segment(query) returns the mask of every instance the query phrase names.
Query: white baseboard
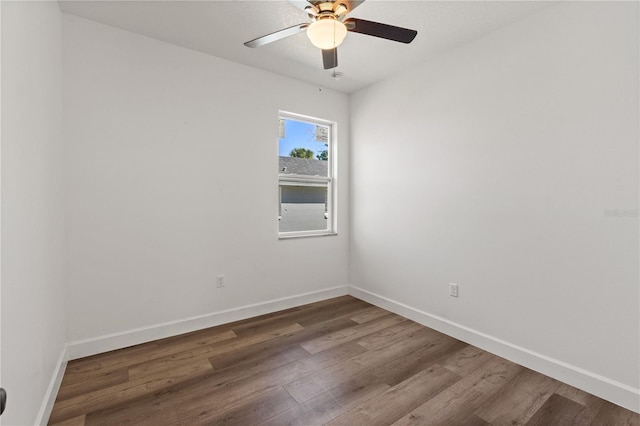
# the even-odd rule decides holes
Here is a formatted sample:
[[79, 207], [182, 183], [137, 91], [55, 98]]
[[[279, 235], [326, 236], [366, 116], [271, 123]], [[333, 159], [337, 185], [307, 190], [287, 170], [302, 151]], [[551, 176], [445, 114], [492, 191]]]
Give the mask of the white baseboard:
[[465, 342], [551, 377], [638, 413], [640, 412], [640, 390], [569, 364], [502, 340], [475, 330], [382, 296], [354, 286], [349, 286], [349, 294], [367, 302], [390, 311]]
[[321, 290], [258, 303], [170, 322], [125, 331], [83, 340], [73, 341], [68, 344], [68, 359], [75, 359], [139, 344], [151, 341], [194, 331], [269, 313], [348, 294], [348, 286], [339, 286]]
[[46, 425], [50, 417], [63, 377], [66, 367], [68, 358], [67, 351], [67, 345], [65, 345], [60, 355], [48, 387], [45, 394], [43, 401], [35, 422], [36, 425]]

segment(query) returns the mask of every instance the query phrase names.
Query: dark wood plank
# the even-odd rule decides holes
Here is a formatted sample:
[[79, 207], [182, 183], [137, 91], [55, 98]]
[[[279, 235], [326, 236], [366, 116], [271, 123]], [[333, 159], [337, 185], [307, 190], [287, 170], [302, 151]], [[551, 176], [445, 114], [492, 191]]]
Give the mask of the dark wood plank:
[[210, 364], [206, 359], [193, 362], [185, 363], [179, 368], [174, 369], [156, 377], [134, 380], [56, 402], [54, 406], [50, 421], [54, 423], [105, 408], [112, 404], [125, 403], [135, 400], [146, 393], [155, 391], [198, 376], [205, 375], [213, 370]]
[[75, 417], [58, 423], [53, 424], [52, 426], [84, 426], [85, 424], [85, 420], [86, 416], [82, 414], [82, 416]]
[[337, 417], [351, 408], [380, 394], [389, 389], [388, 385], [382, 383], [373, 376], [369, 375], [360, 375], [344, 382], [333, 388], [325, 391], [288, 411], [265, 422], [266, 425], [298, 425], [303, 426], [322, 425]]
[[[161, 345], [155, 342], [136, 346], [106, 353], [69, 362], [65, 374], [70, 380], [77, 381], [86, 380], [85, 373], [92, 371], [97, 374], [101, 374], [156, 359], [191, 350], [202, 352], [208, 348], [220, 346], [221, 342], [236, 341], [236, 335], [233, 331], [214, 332], [204, 335], [199, 335], [194, 339], [186, 340], [179, 336], [174, 345], [165, 343]], [[229, 345], [232, 351], [234, 346]]]
[[255, 345], [248, 350], [238, 351], [236, 358], [235, 352], [220, 355], [208, 358], [215, 370], [220, 370], [228, 368], [237, 368], [239, 367], [246, 368], [251, 365], [255, 365], [262, 362], [271, 359], [280, 359], [285, 358], [291, 361], [302, 359], [310, 354], [298, 344], [292, 344], [285, 346], [261, 345]]
[[492, 426], [492, 424], [479, 417], [476, 415], [472, 415], [466, 419], [458, 426]]
[[328, 425], [335, 426], [360, 426], [387, 425], [402, 417], [460, 379], [458, 375], [438, 365], [435, 365], [422, 371], [381, 394], [361, 404], [349, 411], [332, 420]]
[[336, 319], [341, 317], [354, 315], [361, 310], [366, 309], [373, 306], [365, 302], [350, 297], [351, 300], [345, 299], [341, 305], [335, 304], [329, 304], [315, 307], [306, 312], [305, 315], [298, 318], [297, 322], [303, 326], [306, 326]]
[[540, 408], [526, 424], [531, 426], [576, 425], [576, 420], [580, 414], [586, 407], [557, 394], [553, 394]]
[[210, 357], [209, 359], [213, 366], [218, 369], [234, 365], [236, 366], [265, 358], [265, 352], [272, 351], [278, 352], [278, 348], [293, 346], [297, 346], [310, 340], [357, 325], [353, 320], [343, 317], [338, 318], [312, 325], [308, 325], [303, 329], [292, 333], [281, 335], [277, 337], [230, 352]]
[[500, 424], [519, 425], [526, 424], [557, 390], [561, 383], [553, 379], [530, 370], [526, 369], [503, 387], [491, 400], [486, 402], [475, 414], [491, 424]]
[[116, 370], [109, 370], [105, 372], [99, 371], [87, 374], [85, 380], [76, 380], [70, 379], [68, 375], [64, 375], [56, 400], [60, 401], [101, 389], [129, 381], [129, 375], [127, 366]]
[[640, 426], [640, 414], [629, 411], [607, 401], [603, 401], [602, 406], [593, 420], [591, 424], [595, 426]]
[[138, 426], [155, 426], [160, 425], [167, 426], [178, 425], [179, 421], [174, 405], [163, 406], [156, 404], [147, 404], [149, 405], [135, 403], [135, 410], [117, 410], [113, 411], [105, 410], [93, 412], [86, 416], [85, 426], [121, 425]]
[[372, 320], [389, 314], [389, 312], [379, 307], [372, 306], [362, 310], [359, 312], [349, 316], [350, 319], [357, 323], [361, 324]]
[[589, 406], [593, 405], [598, 404], [598, 409], [600, 408], [601, 404], [605, 400], [602, 400], [595, 396], [567, 384], [561, 383], [556, 392], [557, 394], [573, 401], [584, 406]]
[[255, 327], [260, 327], [271, 322], [284, 322], [293, 321], [305, 327], [309, 325], [315, 325], [324, 322], [353, 315], [372, 306], [367, 303], [349, 296], [342, 296], [298, 307], [243, 320], [217, 327], [215, 329], [236, 330], [242, 334]]
[[259, 393], [248, 395], [239, 404], [235, 405], [231, 408], [219, 404], [208, 402], [201, 406], [192, 406], [187, 410], [179, 410], [180, 414], [180, 423], [184, 425], [237, 425], [241, 426], [258, 424], [267, 418], [287, 410], [298, 405], [296, 401], [281, 387], [275, 387]]
[[487, 352], [473, 346], [468, 345], [456, 351], [455, 351], [448, 357], [440, 362], [442, 366], [461, 376], [466, 376], [483, 364], [491, 359], [492, 355]]
[[[374, 308], [370, 305], [356, 299], [345, 297], [340, 297], [316, 304], [306, 305], [295, 310], [287, 310], [272, 314], [235, 323], [229, 328], [239, 336], [243, 336], [265, 331], [295, 322], [304, 326], [313, 325], [334, 319], [352, 316], [357, 314], [362, 311], [367, 311]], [[333, 309], [326, 309], [326, 306], [331, 306]]]
[[427, 332], [437, 333], [411, 321], [406, 321], [381, 330], [356, 340], [358, 344], [369, 350], [374, 350], [395, 344], [406, 339], [412, 339], [415, 333], [423, 334]]
[[[213, 343], [200, 344], [196, 346], [189, 345], [189, 349], [178, 352], [173, 352], [169, 350], [162, 350], [157, 355], [171, 353], [162, 357], [149, 355], [148, 360], [129, 366], [129, 373], [132, 379], [152, 376], [163, 372], [175, 367], [179, 367], [185, 360], [207, 360], [214, 356], [228, 353], [232, 353], [257, 344], [275, 339], [303, 329], [299, 324], [293, 323], [278, 329], [263, 332], [248, 336], [234, 338]], [[185, 349], [182, 344], [179, 349]]]
[[355, 340], [367, 335], [383, 329], [406, 321], [406, 319], [391, 313], [371, 321], [367, 322], [342, 330], [337, 331], [308, 341], [301, 346], [311, 353], [316, 353], [341, 344], [347, 341]]
[[397, 425], [452, 425], [459, 424], [475, 413], [475, 411], [503, 386], [519, 373], [524, 368], [498, 357], [494, 358], [434, 397], [396, 422]]
[[398, 357], [385, 365], [382, 365], [372, 370], [372, 373], [390, 386], [394, 386], [429, 368], [440, 360], [448, 355], [453, 351], [468, 346], [466, 343], [448, 337], [428, 342], [419, 348], [404, 355]]
[[567, 384], [561, 383], [559, 387], [556, 390], [556, 394], [563, 396], [581, 405], [585, 406], [585, 410], [581, 411], [581, 412], [576, 419], [576, 422], [581, 425], [588, 425], [592, 423], [605, 401], [595, 396], [571, 386]]
[[405, 341], [401, 344], [394, 344], [373, 350], [366, 351], [361, 354], [345, 360], [289, 383], [285, 387], [298, 402], [303, 402], [321, 393], [325, 390], [337, 385], [367, 371], [367, 369], [373, 369], [383, 366], [397, 358], [429, 343], [433, 336], [430, 332], [415, 336], [413, 339]]

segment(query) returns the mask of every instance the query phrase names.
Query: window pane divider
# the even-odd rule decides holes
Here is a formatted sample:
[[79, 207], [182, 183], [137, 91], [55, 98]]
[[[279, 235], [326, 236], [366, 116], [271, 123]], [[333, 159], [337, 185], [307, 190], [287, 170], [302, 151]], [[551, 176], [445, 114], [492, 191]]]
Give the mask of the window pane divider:
[[331, 182], [333, 180], [329, 177], [313, 177], [301, 175], [279, 175], [279, 179], [280, 183], [284, 184], [291, 183], [311, 183], [326, 184]]

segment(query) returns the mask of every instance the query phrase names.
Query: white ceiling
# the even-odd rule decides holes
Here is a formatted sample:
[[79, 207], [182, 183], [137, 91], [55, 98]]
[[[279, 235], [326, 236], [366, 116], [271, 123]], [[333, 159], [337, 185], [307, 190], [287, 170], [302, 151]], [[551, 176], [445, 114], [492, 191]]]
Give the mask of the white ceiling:
[[350, 32], [338, 50], [338, 72], [344, 73], [341, 79], [333, 79], [331, 70], [322, 70], [321, 51], [314, 47], [303, 33], [257, 48], [245, 48], [244, 42], [286, 27], [310, 21], [305, 13], [287, 0], [217, 1], [60, 1], [62, 11], [126, 30], [233, 61], [345, 92], [350, 93], [449, 49], [453, 48], [538, 11], [551, 3], [540, 1], [394, 1], [367, 0], [351, 12], [349, 16], [418, 30], [417, 38], [408, 45]]

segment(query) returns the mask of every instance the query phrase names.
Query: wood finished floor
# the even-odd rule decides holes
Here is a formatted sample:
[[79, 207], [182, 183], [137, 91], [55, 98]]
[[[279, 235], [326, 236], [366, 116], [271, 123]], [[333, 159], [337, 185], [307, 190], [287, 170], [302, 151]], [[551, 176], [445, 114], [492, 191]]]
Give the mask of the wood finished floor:
[[69, 362], [48, 424], [58, 425], [197, 425], [201, 424], [270, 425], [467, 425], [640, 425], [639, 415], [567, 385], [354, 298], [346, 296]]

